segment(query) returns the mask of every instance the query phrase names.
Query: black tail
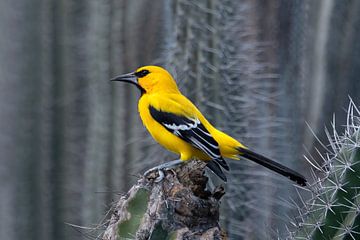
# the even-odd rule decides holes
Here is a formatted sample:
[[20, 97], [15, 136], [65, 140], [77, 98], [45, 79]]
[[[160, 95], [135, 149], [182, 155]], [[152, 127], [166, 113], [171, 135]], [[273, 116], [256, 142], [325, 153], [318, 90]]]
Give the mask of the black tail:
[[220, 178], [225, 182], [227, 182], [227, 180], [226, 176], [222, 170], [222, 168], [223, 168], [228, 171], [230, 170], [229, 166], [223, 158], [216, 158], [218, 159], [213, 159], [208, 162], [206, 166], [216, 175]]
[[247, 149], [242, 148], [238, 148], [240, 155], [241, 156], [245, 158], [261, 165], [282, 175], [289, 178], [291, 180], [302, 186], [306, 186], [307, 179], [306, 181], [305, 177], [291, 169], [282, 165], [263, 156]]

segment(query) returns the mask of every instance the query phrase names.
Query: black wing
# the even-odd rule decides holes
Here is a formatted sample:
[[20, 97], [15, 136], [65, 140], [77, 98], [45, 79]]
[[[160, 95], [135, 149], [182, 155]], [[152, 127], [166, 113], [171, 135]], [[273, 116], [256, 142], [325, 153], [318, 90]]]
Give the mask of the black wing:
[[161, 111], [156, 109], [150, 105], [149, 110], [152, 117], [169, 131], [180, 138], [189, 143], [196, 148], [202, 151], [208, 155], [212, 160], [214, 160], [224, 168], [224, 169], [229, 170], [229, 167], [225, 161], [221, 156], [218, 144], [200, 121], [200, 120], [196, 118], [192, 118], [181, 116], [171, 113]]

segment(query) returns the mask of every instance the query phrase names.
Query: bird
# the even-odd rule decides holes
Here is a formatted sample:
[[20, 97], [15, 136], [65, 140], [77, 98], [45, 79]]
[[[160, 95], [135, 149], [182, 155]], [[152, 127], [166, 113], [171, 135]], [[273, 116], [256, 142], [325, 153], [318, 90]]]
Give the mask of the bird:
[[239, 160], [243, 158], [250, 160], [288, 178], [301, 186], [306, 186], [307, 182], [306, 178], [299, 173], [281, 164], [251, 150], [234, 138], [214, 127], [191, 101], [180, 92], [176, 82], [170, 73], [162, 67], [149, 65], [141, 67], [132, 72], [114, 77], [110, 81], [117, 81], [126, 82], [136, 86], [139, 90], [141, 94], [138, 103], [138, 111], [143, 124], [153, 138], [166, 149], [179, 155], [179, 159], [161, 164], [146, 171], [144, 175], [155, 170], [159, 171], [160, 182], [164, 176], [163, 170], [173, 168], [180, 164], [192, 159], [196, 159], [206, 161], [206, 166], [226, 183], [227, 178], [224, 172], [230, 170], [229, 166], [225, 159]]

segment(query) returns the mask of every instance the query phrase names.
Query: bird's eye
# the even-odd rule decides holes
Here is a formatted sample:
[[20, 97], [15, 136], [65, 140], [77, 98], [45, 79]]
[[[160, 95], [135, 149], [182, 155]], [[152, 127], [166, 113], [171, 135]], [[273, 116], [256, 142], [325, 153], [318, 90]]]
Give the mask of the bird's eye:
[[135, 73], [135, 76], [139, 78], [140, 78], [144, 77], [150, 73], [148, 70], [144, 69], [144, 70], [139, 71]]

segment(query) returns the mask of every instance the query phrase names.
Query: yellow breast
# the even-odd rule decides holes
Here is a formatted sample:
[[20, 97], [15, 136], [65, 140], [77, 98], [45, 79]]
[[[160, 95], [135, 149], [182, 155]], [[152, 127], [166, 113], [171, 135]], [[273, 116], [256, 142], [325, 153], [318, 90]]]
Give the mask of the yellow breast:
[[209, 157], [180, 138], [176, 136], [170, 132], [164, 127], [155, 120], [151, 116], [149, 109], [150, 101], [156, 106], [156, 99], [145, 94], [139, 99], [138, 108], [140, 116], [144, 125], [147, 129], [153, 138], [161, 145], [168, 150], [173, 152], [179, 154], [182, 160], [188, 160], [192, 158], [196, 158], [206, 160], [210, 160]]
[[139, 113], [144, 125], [155, 140], [161, 145], [170, 151], [179, 154], [182, 160], [187, 160], [193, 158], [204, 160], [210, 160], [210, 157], [190, 144], [170, 132], [153, 118], [150, 113], [149, 105], [161, 110], [165, 109], [167, 110], [171, 110], [172, 113], [182, 115], [189, 115], [198, 118], [219, 145], [221, 156], [228, 158], [238, 159], [238, 152], [235, 147], [244, 147], [243, 145], [233, 138], [213, 127], [200, 112], [188, 99], [181, 95], [168, 95], [144, 94], [140, 99], [138, 105]]

